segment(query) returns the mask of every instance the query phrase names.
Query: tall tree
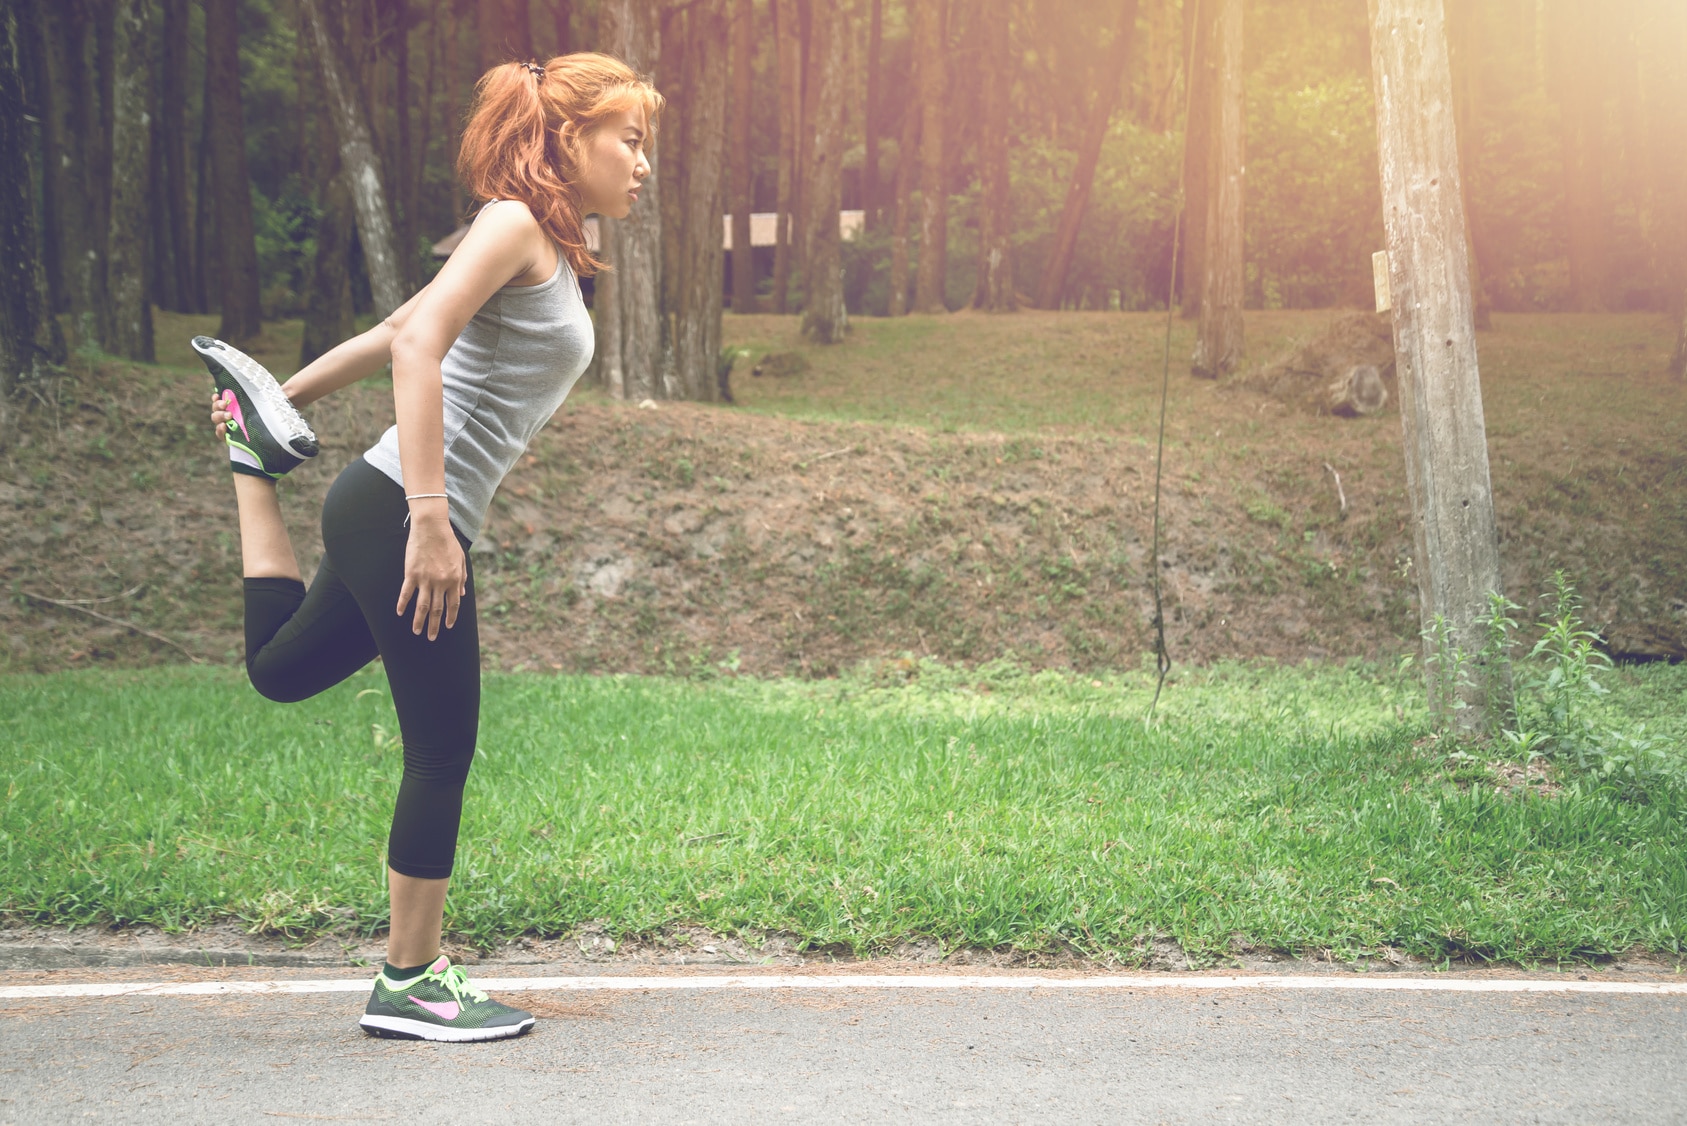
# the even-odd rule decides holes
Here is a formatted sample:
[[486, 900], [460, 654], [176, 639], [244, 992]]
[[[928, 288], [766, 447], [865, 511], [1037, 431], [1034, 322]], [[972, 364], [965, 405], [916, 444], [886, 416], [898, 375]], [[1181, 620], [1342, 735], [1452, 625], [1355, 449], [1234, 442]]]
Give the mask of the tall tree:
[[866, 99], [863, 129], [864, 139], [864, 154], [861, 187], [865, 227], [876, 232], [880, 227], [882, 202], [879, 197], [879, 143], [882, 126], [882, 68], [881, 64], [883, 44], [883, 0], [870, 0], [868, 43], [866, 65]]
[[770, 0], [770, 9], [773, 13], [778, 81], [777, 103], [779, 143], [776, 241], [773, 278], [773, 312], [786, 313], [795, 242], [796, 200], [799, 177], [797, 137], [800, 129], [803, 90], [802, 47], [796, 0]]
[[918, 155], [917, 151], [923, 114], [917, 104], [905, 102], [902, 108], [902, 121], [894, 186], [894, 206], [889, 277], [888, 316], [904, 316], [909, 310], [909, 290], [911, 255], [910, 249], [913, 206], [912, 194]]
[[32, 105], [23, 75], [34, 37], [22, 22], [27, 10], [21, 5], [9, 5], [0, 10], [0, 165], [9, 171], [0, 181], [0, 318], [0, 449], [8, 440], [6, 415], [11, 394], [20, 384], [39, 379], [46, 364], [63, 359], [64, 349], [56, 321], [52, 317], [36, 218], [36, 143], [30, 118], [40, 118], [40, 105]]
[[[408, 298], [396, 252], [392, 214], [370, 128], [368, 109], [364, 106], [336, 26], [328, 18], [323, 0], [299, 0], [301, 15], [314, 45], [324, 95], [338, 141], [341, 161], [351, 183], [357, 220], [358, 234], [378, 316], [386, 316]], [[207, 4], [232, 4], [233, 0], [207, 0]], [[223, 236], [219, 211], [219, 238]]]
[[159, 69], [159, 122], [155, 133], [159, 171], [159, 240], [170, 248], [164, 257], [171, 275], [168, 291], [172, 298], [170, 307], [181, 312], [202, 312], [201, 289], [196, 277], [197, 258], [191, 222], [187, 156], [187, 90], [189, 37], [188, 0], [162, 0], [161, 55]]
[[552, 7], [557, 55], [567, 55], [575, 50], [572, 32], [572, 18], [573, 4], [572, 0], [553, 0]]
[[303, 321], [299, 362], [301, 367], [355, 334], [353, 302], [350, 281], [350, 250], [355, 227], [355, 209], [349, 183], [342, 167], [331, 124], [319, 113], [312, 124], [313, 158], [311, 162], [316, 174], [316, 203], [319, 217], [315, 232], [311, 281]]
[[1243, 0], [1207, 0], [1215, 19], [1209, 31], [1217, 68], [1210, 104], [1208, 144], [1205, 240], [1200, 318], [1192, 370], [1197, 375], [1216, 378], [1233, 370], [1243, 356], [1244, 233], [1243, 226], [1244, 122], [1242, 61]]
[[1184, 0], [1183, 15], [1186, 103], [1184, 108], [1183, 183], [1183, 228], [1180, 270], [1181, 314], [1186, 318], [1198, 318], [1204, 274], [1208, 188], [1208, 156], [1212, 98], [1217, 66], [1211, 43], [1211, 10], [1220, 0]]
[[670, 397], [708, 401], [718, 397], [716, 366], [721, 349], [724, 253], [721, 224], [725, 194], [725, 170], [729, 19], [728, 0], [695, 0], [685, 14], [686, 32], [682, 47], [686, 74], [679, 108], [683, 149], [668, 165], [684, 167], [684, 176], [677, 188], [678, 199], [672, 317], [674, 368]]
[[149, 295], [147, 249], [150, 212], [147, 194], [150, 178], [152, 55], [151, 0], [116, 0], [112, 118], [114, 123], [112, 194], [109, 215], [107, 271], [108, 319], [102, 336], [105, 350], [126, 358], [148, 362], [154, 360], [154, 336]]
[[754, 0], [733, 0], [732, 45], [732, 137], [731, 141], [732, 287], [732, 307], [735, 314], [755, 312], [755, 267], [751, 237], [751, 213], [753, 209], [753, 174], [752, 123], [753, 119], [752, 80], [754, 53]]
[[1478, 170], [1476, 134], [1484, 65], [1475, 51], [1478, 10], [1474, 4], [1454, 2], [1447, 9], [1448, 48], [1453, 82], [1454, 100], [1467, 244], [1470, 255], [1469, 273], [1473, 296], [1475, 324], [1480, 331], [1491, 327], [1490, 305], [1483, 276], [1482, 261], [1471, 202], [1477, 191]]
[[[600, 337], [613, 331], [613, 340], [604, 342], [604, 380], [613, 395], [635, 401], [666, 396], [665, 361], [666, 334], [660, 297], [663, 292], [661, 194], [666, 191], [661, 172], [661, 142], [646, 151], [652, 170], [630, 215], [624, 221], [600, 217], [599, 228], [605, 258], [615, 271], [607, 292], [617, 307], [602, 319]], [[658, 0], [602, 0], [599, 10], [599, 49], [621, 58], [636, 71], [653, 78], [658, 74], [661, 47]], [[714, 229], [719, 239], [718, 217]]]
[[946, 181], [945, 139], [947, 56], [946, 0], [908, 0], [912, 7], [914, 64], [918, 86], [918, 103], [923, 114], [920, 145], [920, 252], [916, 271], [914, 309], [923, 313], [946, 313], [948, 187]]
[[219, 262], [217, 292], [220, 301], [221, 321], [217, 336], [236, 344], [256, 338], [261, 332], [260, 290], [250, 186], [245, 147], [245, 131], [240, 80], [239, 37], [236, 0], [205, 0], [207, 77], [206, 130], [209, 142], [214, 218]]
[[811, 75], [814, 114], [807, 128], [812, 137], [810, 162], [805, 175], [805, 299], [802, 326], [803, 335], [817, 343], [841, 343], [848, 326], [843, 289], [840, 240], [841, 174], [844, 122], [844, 14], [838, 5], [822, 2], [812, 6]]
[[1092, 188], [1101, 150], [1109, 124], [1122, 92], [1124, 73], [1134, 35], [1138, 0], [1123, 0], [1119, 9], [1112, 42], [1104, 62], [1101, 80], [1095, 92], [1057, 230], [1053, 249], [1045, 266], [1039, 294], [1039, 305], [1046, 309], [1059, 309], [1065, 283]]
[[[1415, 565], [1427, 657], [1447, 660], [1451, 654], [1435, 651], [1433, 624], [1440, 620], [1452, 627], [1450, 643], [1473, 655], [1487, 650], [1480, 621], [1491, 595], [1502, 591], [1498, 540], [1489, 470], [1470, 289], [1442, 0], [1369, 0], [1379, 154], [1408, 488], [1414, 517]], [[1509, 674], [1475, 676], [1453, 688], [1461, 700], [1441, 698], [1439, 677], [1428, 678], [1433, 708], [1465, 730], [1497, 731], [1511, 704]]]
[[1603, 121], [1604, 102], [1599, 55], [1604, 8], [1593, 0], [1553, 0], [1553, 87], [1558, 93], [1565, 204], [1564, 213], [1570, 264], [1572, 298], [1579, 312], [1604, 311], [1608, 266], [1603, 175], [1606, 164]]
[[534, 53], [531, 21], [528, 0], [476, 0], [475, 9], [478, 18], [479, 68], [481, 73], [493, 66], [512, 60], [519, 61], [532, 59]]
[[1010, 94], [1014, 74], [1010, 21], [1013, 0], [986, 0], [982, 20], [984, 38], [982, 127], [980, 133], [980, 169], [981, 185], [978, 277], [973, 306], [990, 311], [1011, 311], [1018, 307], [1012, 258], [1010, 191], [1008, 149]]
[[87, 26], [78, 0], [62, 4], [42, 3], [35, 7], [43, 77], [43, 210], [46, 228], [44, 255], [53, 312], [69, 312], [79, 324], [92, 310], [90, 255], [95, 253], [89, 225], [90, 207], [88, 192], [92, 178], [85, 138], [96, 127], [89, 117], [91, 101], [79, 84], [86, 86]]

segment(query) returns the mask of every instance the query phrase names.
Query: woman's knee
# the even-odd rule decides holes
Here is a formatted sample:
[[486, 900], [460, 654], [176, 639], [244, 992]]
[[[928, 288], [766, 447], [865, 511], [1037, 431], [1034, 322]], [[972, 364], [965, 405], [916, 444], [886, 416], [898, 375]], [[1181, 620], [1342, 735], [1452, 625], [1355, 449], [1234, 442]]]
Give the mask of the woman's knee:
[[309, 686], [299, 683], [297, 678], [286, 675], [263, 658], [262, 652], [248, 658], [246, 664], [249, 681], [257, 692], [267, 699], [279, 703], [296, 703], [308, 698], [314, 693]]

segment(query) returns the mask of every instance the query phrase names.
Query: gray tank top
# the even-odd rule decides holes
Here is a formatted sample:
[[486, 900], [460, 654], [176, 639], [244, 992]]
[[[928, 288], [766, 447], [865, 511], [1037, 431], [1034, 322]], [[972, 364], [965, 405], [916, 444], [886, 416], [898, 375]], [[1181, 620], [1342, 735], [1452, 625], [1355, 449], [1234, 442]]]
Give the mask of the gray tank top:
[[[478, 537], [494, 492], [537, 432], [557, 410], [592, 358], [595, 334], [577, 279], [558, 247], [558, 265], [549, 280], [534, 286], [504, 286], [484, 303], [460, 334], [442, 362], [446, 488], [451, 522], [470, 540]], [[396, 425], [363, 455], [366, 461], [403, 486]]]

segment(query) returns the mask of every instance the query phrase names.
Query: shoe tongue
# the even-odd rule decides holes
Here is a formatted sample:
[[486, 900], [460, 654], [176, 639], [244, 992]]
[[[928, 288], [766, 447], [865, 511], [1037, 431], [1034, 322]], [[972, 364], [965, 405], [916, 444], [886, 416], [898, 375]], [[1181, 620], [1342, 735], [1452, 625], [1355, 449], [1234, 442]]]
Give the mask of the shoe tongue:
[[444, 972], [448, 967], [450, 963], [448, 957], [442, 954], [429, 968], [428, 972], [436, 974]]

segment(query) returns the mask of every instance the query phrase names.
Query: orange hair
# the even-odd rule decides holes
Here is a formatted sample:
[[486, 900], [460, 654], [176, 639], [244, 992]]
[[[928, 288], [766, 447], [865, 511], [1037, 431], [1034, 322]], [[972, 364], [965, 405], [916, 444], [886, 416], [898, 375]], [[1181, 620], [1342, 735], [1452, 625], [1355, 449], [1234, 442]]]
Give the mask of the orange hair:
[[542, 67], [513, 61], [489, 69], [477, 83], [458, 154], [457, 173], [470, 195], [477, 200], [516, 199], [527, 203], [544, 232], [560, 245], [577, 277], [587, 277], [606, 267], [587, 250], [578, 183], [583, 167], [586, 140], [612, 113], [642, 109], [651, 135], [665, 101], [652, 85], [619, 60], [596, 52], [554, 57]]

